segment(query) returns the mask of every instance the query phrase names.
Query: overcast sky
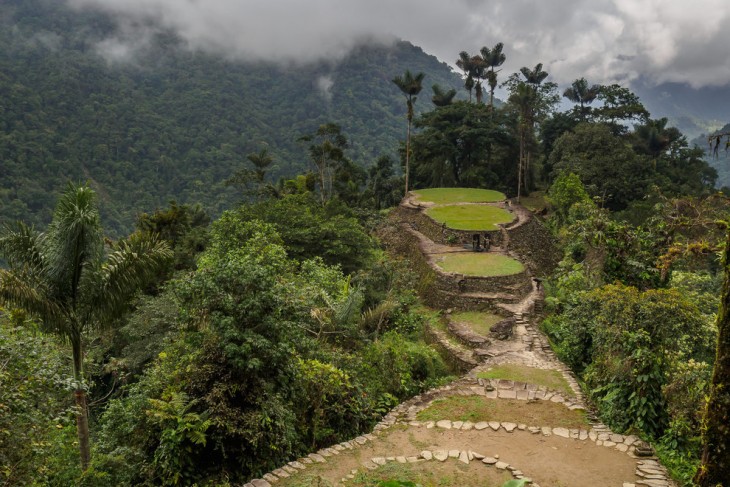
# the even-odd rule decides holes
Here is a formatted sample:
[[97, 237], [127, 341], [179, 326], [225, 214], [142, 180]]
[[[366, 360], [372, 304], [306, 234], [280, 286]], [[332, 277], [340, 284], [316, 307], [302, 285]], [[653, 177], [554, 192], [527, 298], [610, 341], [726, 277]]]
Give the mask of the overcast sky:
[[349, 48], [366, 38], [387, 42], [395, 36], [411, 42], [452, 65], [461, 50], [477, 53], [480, 47], [504, 42], [507, 59], [504, 70], [510, 72], [542, 62], [554, 81], [564, 84], [584, 75], [592, 83], [625, 82], [641, 77], [657, 83], [670, 81], [691, 83], [695, 87], [730, 84], [730, 0], [218, 0], [66, 0], [77, 8], [100, 8], [114, 13], [125, 34], [100, 44], [99, 48], [109, 56], [123, 58], [142, 46], [150, 30], [149, 20], [175, 30], [194, 48], [220, 52], [235, 58], [302, 62], [344, 56]]

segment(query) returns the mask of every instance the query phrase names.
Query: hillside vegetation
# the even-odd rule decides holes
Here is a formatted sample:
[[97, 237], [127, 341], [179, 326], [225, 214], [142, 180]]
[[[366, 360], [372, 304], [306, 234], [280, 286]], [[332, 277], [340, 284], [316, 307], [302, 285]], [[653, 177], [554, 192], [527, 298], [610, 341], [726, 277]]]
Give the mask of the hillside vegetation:
[[54, 196], [67, 181], [89, 181], [99, 192], [103, 219], [109, 232], [118, 236], [131, 230], [137, 213], [166, 205], [168, 201], [197, 202], [216, 215], [241, 199], [240, 194], [223, 183], [246, 161], [246, 155], [267, 147], [274, 159], [269, 177], [292, 176], [309, 168], [304, 144], [297, 140], [326, 122], [338, 122], [349, 141], [348, 155], [362, 166], [371, 166], [379, 155], [395, 156], [404, 133], [405, 105], [401, 94], [391, 81], [405, 66], [426, 73], [429, 88], [416, 105], [416, 112], [431, 109], [430, 85], [436, 83], [446, 87], [459, 87], [460, 79], [448, 66], [405, 41], [388, 46], [364, 44], [343, 59], [311, 65], [292, 65], [238, 62], [184, 49], [174, 34], [158, 35], [151, 46], [129, 61], [110, 63], [97, 52], [98, 42], [115, 34], [115, 24], [106, 14], [68, 9], [64, 3], [47, 0], [3, 1], [0, 24], [0, 221], [26, 220], [37, 224], [49, 222]]

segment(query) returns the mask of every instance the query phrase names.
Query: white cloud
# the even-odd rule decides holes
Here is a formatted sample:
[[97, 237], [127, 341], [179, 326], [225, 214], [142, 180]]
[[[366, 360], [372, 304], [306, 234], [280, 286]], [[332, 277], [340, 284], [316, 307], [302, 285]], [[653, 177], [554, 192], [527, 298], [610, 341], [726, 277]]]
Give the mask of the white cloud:
[[[658, 83], [670, 81], [690, 83], [694, 86], [730, 84], [730, 10], [726, 0], [561, 0], [542, 1], [534, 0], [324, 0], [73, 0], [66, 0], [77, 8], [98, 8], [110, 12], [122, 23], [144, 25], [151, 18], [164, 27], [174, 29], [192, 48], [218, 52], [232, 58], [302, 63], [322, 59], [338, 59], [364, 39], [388, 42], [395, 36], [408, 40], [451, 64], [461, 50], [476, 53], [481, 46], [504, 42], [507, 62], [504, 68], [508, 73], [542, 61], [556, 82], [565, 83], [584, 75], [592, 82], [625, 82], [641, 77]], [[110, 55], [128, 54], [139, 46], [140, 35], [108, 40], [99, 48]], [[123, 44], [129, 44], [130, 52], [124, 51]]]

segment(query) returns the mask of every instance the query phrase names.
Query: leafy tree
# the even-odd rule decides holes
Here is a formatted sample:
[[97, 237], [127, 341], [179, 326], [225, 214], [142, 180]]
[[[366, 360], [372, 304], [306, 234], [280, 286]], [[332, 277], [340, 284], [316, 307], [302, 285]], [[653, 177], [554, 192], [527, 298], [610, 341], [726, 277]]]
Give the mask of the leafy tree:
[[582, 123], [575, 127], [574, 131], [564, 133], [556, 143], [550, 157], [550, 163], [555, 171], [571, 171], [578, 175], [591, 196], [597, 197], [609, 208], [615, 210], [626, 208], [629, 202], [642, 198], [646, 194], [652, 178], [652, 167], [647, 159], [638, 155], [618, 137], [613, 134], [608, 125]]
[[321, 203], [323, 205], [333, 196], [334, 176], [338, 167], [346, 163], [347, 159], [344, 152], [348, 145], [346, 137], [342, 134], [340, 125], [332, 123], [328, 123], [319, 126], [316, 132], [300, 137], [300, 141], [311, 142], [308, 148], [310, 159], [316, 168], [319, 178]]
[[400, 200], [400, 194], [398, 190], [402, 180], [394, 175], [393, 167], [394, 161], [388, 156], [381, 156], [368, 171], [368, 186], [367, 190], [374, 201], [374, 206], [376, 210], [396, 205]]
[[649, 113], [640, 101], [638, 96], [628, 89], [617, 84], [601, 86], [597, 98], [602, 104], [602, 106], [593, 110], [593, 115], [597, 121], [608, 124], [616, 134], [626, 133], [628, 122], [640, 122], [645, 121], [649, 118]]
[[[40, 485], [46, 480], [49, 470], [47, 458], [52, 452], [55, 432], [65, 428], [73, 414], [67, 396], [66, 387], [74, 380], [62, 371], [69, 365], [62, 345], [39, 334], [37, 328], [27, 320], [26, 314], [22, 311], [0, 310], [0, 485], [11, 486]], [[74, 451], [70, 441], [67, 449]]]
[[549, 200], [552, 205], [559, 224], [562, 224], [567, 222], [569, 212], [574, 204], [584, 202], [590, 201], [590, 198], [578, 176], [576, 174], [568, 172], [562, 172], [556, 179], [551, 186], [548, 193]]
[[499, 112], [492, 113], [486, 105], [459, 101], [444, 107], [439, 107], [419, 118], [415, 124], [423, 130], [413, 140], [413, 150], [417, 162], [414, 166], [414, 181], [421, 186], [456, 186], [489, 187], [503, 190], [511, 177], [513, 139], [507, 131], [504, 114]]
[[104, 241], [94, 193], [88, 186], [69, 186], [61, 197], [54, 213], [54, 217], [46, 232], [38, 233], [21, 223], [14, 229], [6, 229], [0, 237], [0, 251], [10, 265], [10, 270], [0, 270], [0, 302], [24, 309], [41, 319], [43, 329], [59, 336], [69, 343], [73, 357], [74, 395], [78, 410], [77, 425], [81, 465], [84, 470], [89, 466], [90, 458], [87, 401], [83, 367], [84, 358], [83, 341], [87, 332], [108, 327], [120, 316], [132, 295], [155, 274], [160, 265], [171, 256], [168, 245], [155, 239], [134, 234], [129, 240], [120, 242], [105, 256]]
[[398, 76], [391, 81], [401, 90], [406, 97], [407, 101], [407, 128], [406, 151], [405, 184], [405, 195], [407, 195], [409, 190], [409, 177], [411, 145], [411, 127], [414, 113], [413, 108], [417, 96], [422, 89], [422, 82], [425, 76], [423, 72], [413, 75], [408, 69], [403, 76]]
[[328, 265], [340, 265], [345, 272], [349, 273], [364, 267], [371, 257], [373, 248], [372, 240], [355, 219], [333, 201], [325, 207], [317, 204], [310, 194], [286, 195], [282, 199], [264, 201], [256, 204], [244, 206], [223, 216], [219, 221], [219, 225], [230, 224], [235, 220], [248, 221], [258, 220], [274, 225], [280, 238], [285, 242], [289, 256], [300, 262], [320, 256]]
[[642, 292], [630, 286], [612, 284], [580, 294], [580, 298], [563, 315], [563, 321], [551, 321], [548, 326], [551, 337], [556, 340], [559, 355], [581, 373], [604, 416], [613, 426], [623, 430], [633, 426], [656, 440], [663, 435], [669, 418], [662, 384], [668, 384], [672, 368], [691, 359], [704, 362], [710, 359], [714, 334], [710, 326], [702, 320], [696, 305], [676, 290], [647, 290]]

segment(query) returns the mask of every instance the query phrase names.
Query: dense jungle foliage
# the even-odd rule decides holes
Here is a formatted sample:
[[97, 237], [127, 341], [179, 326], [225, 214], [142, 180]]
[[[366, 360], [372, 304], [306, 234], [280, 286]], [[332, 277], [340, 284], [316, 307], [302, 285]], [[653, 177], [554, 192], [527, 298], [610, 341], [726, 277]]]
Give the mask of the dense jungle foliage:
[[[152, 227], [164, 235], [175, 256], [157, 275], [157, 283], [140, 296], [132, 313], [118, 316], [118, 322], [96, 334], [85, 334], [86, 366], [93, 454], [90, 468], [83, 475], [78, 464], [78, 449], [74, 444], [74, 411], [67, 390], [76, 388], [64, 343], [37, 333], [35, 320], [19, 310], [6, 309], [0, 318], [0, 359], [2, 364], [0, 460], [2, 485], [187, 485], [197, 482], [241, 482], [309, 452], [368, 431], [380, 417], [400, 401], [441, 382], [450, 374], [439, 355], [420, 340], [424, 318], [414, 311], [416, 278], [404, 265], [384, 255], [348, 207], [335, 203], [323, 207], [313, 193], [289, 195], [228, 211], [207, 228], [189, 217], [196, 209], [178, 205], [139, 220], [139, 239]], [[310, 228], [322, 228], [322, 235], [306, 236]], [[3, 251], [9, 249], [7, 234], [0, 241]]]

